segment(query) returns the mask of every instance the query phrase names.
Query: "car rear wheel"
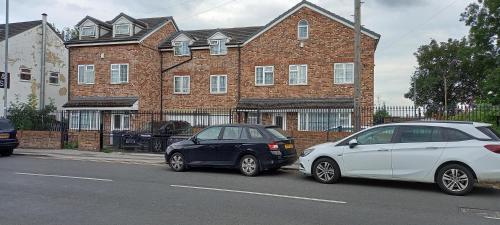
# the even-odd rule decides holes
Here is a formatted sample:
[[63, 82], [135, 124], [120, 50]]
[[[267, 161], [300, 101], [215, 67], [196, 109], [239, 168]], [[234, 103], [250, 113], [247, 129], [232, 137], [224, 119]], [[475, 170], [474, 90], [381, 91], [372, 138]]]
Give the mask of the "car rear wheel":
[[240, 161], [240, 170], [243, 175], [248, 176], [255, 176], [258, 174], [259, 170], [258, 161], [254, 156], [250, 155], [246, 155], [242, 157]]
[[184, 157], [181, 153], [175, 153], [170, 157], [169, 164], [169, 165], [174, 171], [179, 172], [184, 171], [186, 168]]
[[322, 158], [318, 160], [313, 164], [313, 176], [318, 182], [323, 183], [330, 184], [338, 182], [340, 178], [340, 169], [336, 162], [334, 160], [327, 158]]
[[456, 164], [453, 164], [442, 167], [439, 171], [436, 181], [441, 190], [446, 193], [452, 195], [464, 195], [468, 193], [473, 189], [475, 181], [472, 171], [464, 166]]
[[4, 150], [0, 152], [0, 155], [3, 156], [11, 156], [13, 153], [13, 149], [7, 149], [9, 150]]
[[162, 140], [158, 138], [155, 138], [153, 141], [153, 151], [156, 152], [163, 152], [163, 147]]

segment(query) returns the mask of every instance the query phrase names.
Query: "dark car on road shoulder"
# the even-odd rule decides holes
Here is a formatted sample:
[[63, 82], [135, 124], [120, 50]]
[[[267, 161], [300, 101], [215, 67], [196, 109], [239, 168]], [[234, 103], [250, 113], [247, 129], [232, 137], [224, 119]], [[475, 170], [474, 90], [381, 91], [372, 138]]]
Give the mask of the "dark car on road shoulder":
[[292, 164], [297, 160], [297, 156], [294, 144], [293, 139], [287, 137], [280, 128], [269, 126], [242, 124], [236, 124], [234, 125], [220, 125], [208, 127], [202, 130], [198, 133], [187, 140], [175, 143], [169, 146], [165, 154], [166, 161], [174, 171], [183, 171], [191, 167], [209, 167], [238, 168], [245, 176], [255, 176], [261, 171], [278, 169], [283, 166]]
[[10, 120], [6, 119], [0, 119], [0, 155], [3, 156], [8, 156], [12, 155], [13, 151], [19, 144], [19, 143], [16, 136], [17, 132]]

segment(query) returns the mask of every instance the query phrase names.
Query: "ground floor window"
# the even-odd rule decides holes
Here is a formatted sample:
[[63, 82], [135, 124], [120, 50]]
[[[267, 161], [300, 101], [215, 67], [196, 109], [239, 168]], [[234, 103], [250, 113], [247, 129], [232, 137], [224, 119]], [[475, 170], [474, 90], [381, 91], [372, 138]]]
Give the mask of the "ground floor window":
[[259, 115], [260, 117], [259, 113], [255, 112], [248, 112], [247, 119], [247, 123], [250, 124], [258, 124], [259, 122]]
[[199, 127], [215, 125], [228, 124], [230, 123], [231, 116], [223, 113], [221, 114], [213, 113], [215, 114], [209, 113], [199, 113], [201, 114], [195, 113], [172, 113], [174, 114], [170, 114], [166, 115], [166, 120], [179, 121], [184, 121], [189, 123], [194, 127]]
[[341, 111], [319, 111], [301, 112], [298, 114], [299, 130], [302, 131], [318, 131], [335, 130], [339, 127], [342, 127], [343, 129], [347, 129], [351, 127], [351, 112], [346, 110]]
[[130, 115], [128, 114], [113, 114], [112, 116], [111, 127], [112, 125], [112, 130], [129, 130], [130, 128]]
[[89, 130], [98, 130], [100, 125], [100, 112], [98, 111], [71, 111], [70, 114], [70, 119], [69, 123], [70, 125], [70, 129]]

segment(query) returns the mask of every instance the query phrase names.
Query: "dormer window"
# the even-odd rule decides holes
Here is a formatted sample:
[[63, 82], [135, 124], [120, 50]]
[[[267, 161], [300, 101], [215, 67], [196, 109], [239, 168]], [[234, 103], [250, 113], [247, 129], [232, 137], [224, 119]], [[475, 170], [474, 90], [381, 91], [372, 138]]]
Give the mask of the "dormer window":
[[220, 40], [221, 39], [217, 40], [211, 40], [209, 41], [210, 47], [210, 51], [211, 55], [223, 55], [227, 54], [227, 50], [226, 41], [224, 40]]
[[177, 41], [179, 42], [174, 42], [174, 55], [177, 56], [188, 56], [190, 55], [189, 42], [187, 41]]
[[130, 24], [124, 23], [120, 24], [116, 24], [114, 30], [115, 28], [115, 35], [130, 35]]
[[96, 35], [96, 26], [85, 26], [81, 28], [81, 36], [86, 37], [95, 37]]
[[300, 40], [304, 40], [309, 38], [309, 25], [307, 20], [300, 20], [298, 24], [298, 39]]

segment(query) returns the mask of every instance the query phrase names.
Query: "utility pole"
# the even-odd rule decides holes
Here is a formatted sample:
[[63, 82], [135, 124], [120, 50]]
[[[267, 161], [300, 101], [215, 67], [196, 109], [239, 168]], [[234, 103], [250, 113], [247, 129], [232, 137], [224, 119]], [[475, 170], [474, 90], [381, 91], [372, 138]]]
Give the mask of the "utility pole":
[[355, 26], [354, 24], [355, 31], [354, 52], [355, 50], [354, 59], [354, 118], [354, 127], [356, 132], [361, 130], [361, 115], [362, 111], [361, 106], [361, 51], [361, 0], [355, 0], [355, 15], [354, 13], [355, 21]]
[[447, 113], [448, 109], [448, 107], [447, 100], [448, 102], [447, 98], [448, 100], [447, 91], [447, 80], [446, 75], [443, 76], [444, 84], [444, 113], [445, 119], [447, 119], [448, 111]]
[[8, 81], [8, 49], [9, 21], [9, 0], [6, 0], [6, 14], [5, 33], [5, 56], [4, 61], [5, 65], [4, 74], [4, 117], [7, 117], [7, 113], [8, 101], [7, 97]]

